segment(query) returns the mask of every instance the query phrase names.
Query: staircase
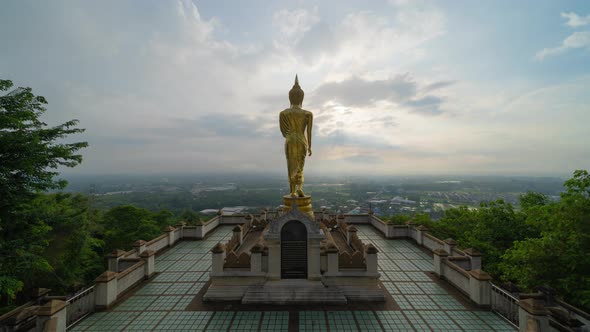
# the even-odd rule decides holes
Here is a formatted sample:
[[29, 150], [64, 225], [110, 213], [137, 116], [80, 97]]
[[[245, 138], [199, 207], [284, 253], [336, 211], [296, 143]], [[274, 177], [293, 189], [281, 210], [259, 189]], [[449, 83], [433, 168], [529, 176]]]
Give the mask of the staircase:
[[281, 305], [290, 304], [346, 304], [347, 300], [343, 292], [339, 288], [333, 287], [327, 287], [320, 281], [311, 281], [304, 279], [284, 279], [276, 281], [268, 281], [263, 284], [248, 287], [247, 291], [242, 299], [242, 304], [277, 304]]

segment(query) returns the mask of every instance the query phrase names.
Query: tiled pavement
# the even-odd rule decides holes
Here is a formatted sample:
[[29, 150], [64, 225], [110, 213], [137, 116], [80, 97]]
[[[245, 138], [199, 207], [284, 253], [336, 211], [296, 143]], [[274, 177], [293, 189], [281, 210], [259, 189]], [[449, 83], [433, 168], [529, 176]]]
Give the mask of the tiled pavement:
[[[371, 310], [304, 311], [290, 312], [286, 309], [282, 311], [184, 311], [206, 282], [211, 264], [210, 248], [220, 241], [227, 241], [231, 235], [231, 226], [218, 227], [206, 240], [181, 242], [156, 258], [156, 271], [159, 275], [110, 311], [94, 313], [74, 327], [72, 331], [283, 331], [298, 329], [302, 331], [507, 331], [517, 330], [496, 315], [487, 311], [475, 311], [468, 308], [452, 294], [432, 280], [426, 272], [432, 270], [432, 258], [408, 240], [385, 240], [372, 226], [357, 226], [362, 242], [370, 242], [379, 248], [379, 263], [382, 282], [401, 309], [397, 311]], [[294, 315], [298, 320], [290, 323]]]

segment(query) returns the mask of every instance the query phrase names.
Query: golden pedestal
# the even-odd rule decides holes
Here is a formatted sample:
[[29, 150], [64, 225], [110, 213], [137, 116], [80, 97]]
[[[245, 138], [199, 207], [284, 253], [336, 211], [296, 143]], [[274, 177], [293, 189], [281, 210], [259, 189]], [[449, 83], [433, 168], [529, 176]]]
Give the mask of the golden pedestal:
[[283, 195], [283, 203], [287, 211], [291, 210], [291, 207], [294, 199], [298, 210], [306, 214], [314, 221], [314, 216], [311, 201], [311, 196], [307, 195], [303, 197], [294, 197], [290, 195]]

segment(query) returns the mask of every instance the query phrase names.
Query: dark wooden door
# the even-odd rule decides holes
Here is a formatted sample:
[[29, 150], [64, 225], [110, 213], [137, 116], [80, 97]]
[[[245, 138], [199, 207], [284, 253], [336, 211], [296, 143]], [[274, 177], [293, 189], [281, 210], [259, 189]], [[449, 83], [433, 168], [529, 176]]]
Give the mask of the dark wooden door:
[[286, 223], [281, 230], [281, 278], [285, 279], [294, 278], [307, 278], [307, 231], [305, 225], [298, 221], [294, 220]]

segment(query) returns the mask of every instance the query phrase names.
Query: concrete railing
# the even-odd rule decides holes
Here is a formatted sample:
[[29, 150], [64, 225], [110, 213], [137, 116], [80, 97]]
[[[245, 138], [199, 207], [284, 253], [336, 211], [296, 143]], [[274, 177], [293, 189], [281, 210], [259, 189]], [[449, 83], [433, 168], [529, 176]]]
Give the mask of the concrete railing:
[[427, 233], [423, 235], [423, 241], [422, 245], [428, 249], [432, 251], [436, 250], [437, 249], [443, 249], [444, 247], [444, 242], [441, 240], [435, 237], [430, 234]]
[[[388, 229], [389, 228], [387, 224], [378, 218], [373, 215], [369, 215], [368, 217], [371, 225], [379, 230], [384, 234], [387, 236], [389, 236], [390, 232]], [[346, 222], [346, 217], [345, 220]]]
[[452, 284], [464, 294], [469, 295], [470, 290], [469, 287], [469, 274], [467, 271], [455, 264], [446, 260], [443, 264], [441, 268], [441, 277], [442, 277]]
[[222, 215], [215, 217], [217, 218], [218, 217], [221, 225], [222, 224], [241, 224], [245, 222], [246, 222], [246, 218], [247, 216], [246, 214], [232, 215], [223, 215], [222, 213]]
[[124, 271], [135, 265], [142, 260], [139, 257], [137, 258], [120, 258], [118, 261], [117, 269], [112, 271], [116, 272]]
[[146, 263], [142, 260], [132, 266], [117, 275], [117, 294], [118, 296], [122, 294], [138, 283], [144, 280], [145, 275], [144, 266]]
[[373, 215], [367, 214], [345, 214], [344, 217], [344, 222], [348, 224], [370, 224], [371, 222], [371, 216]]
[[202, 238], [201, 230], [200, 226], [182, 226], [182, 238], [185, 239], [198, 239]]
[[215, 229], [216, 227], [220, 225], [222, 221], [222, 217], [218, 216], [216, 216], [207, 222], [202, 224], [200, 227], [201, 227], [201, 238], [203, 238], [209, 233]]
[[148, 250], [153, 250], [154, 252], [158, 252], [165, 248], [169, 246], [169, 235], [165, 233], [154, 239], [147, 242], [146, 246]]

